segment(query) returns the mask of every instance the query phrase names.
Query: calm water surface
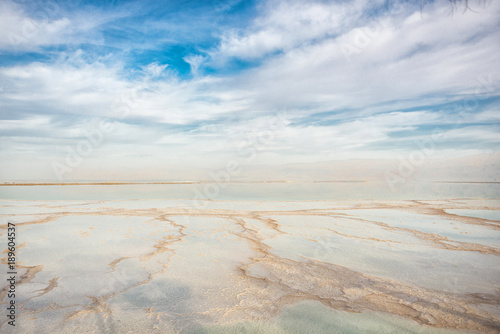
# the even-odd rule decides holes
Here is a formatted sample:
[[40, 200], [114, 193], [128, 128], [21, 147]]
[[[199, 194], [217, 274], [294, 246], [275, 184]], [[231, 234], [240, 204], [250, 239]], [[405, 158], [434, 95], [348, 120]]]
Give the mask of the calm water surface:
[[244, 201], [245, 200], [271, 201], [286, 200], [359, 200], [363, 199], [372, 200], [431, 200], [461, 198], [482, 199], [495, 199], [500, 198], [500, 183], [451, 183], [429, 182], [408, 182], [398, 186], [397, 190], [391, 190], [385, 182], [296, 182], [292, 183], [232, 183], [168, 184], [99, 185], [38, 186], [0, 186], [0, 199], [33, 200], [95, 200], [136, 199], [203, 199]]

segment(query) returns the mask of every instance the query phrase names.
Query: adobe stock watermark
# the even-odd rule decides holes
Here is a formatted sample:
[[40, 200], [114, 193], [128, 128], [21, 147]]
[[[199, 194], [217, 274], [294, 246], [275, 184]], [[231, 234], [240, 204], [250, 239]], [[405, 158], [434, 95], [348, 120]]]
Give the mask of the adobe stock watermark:
[[[65, 146], [66, 153], [64, 162], [58, 161], [52, 161], [51, 166], [54, 173], [59, 181], [62, 182], [65, 176], [69, 174], [75, 169], [79, 167], [86, 157], [92, 154], [94, 150], [103, 145], [105, 138], [111, 134], [116, 128], [114, 121], [108, 118], [102, 118], [90, 129], [82, 129], [82, 133], [85, 138], [79, 141], [75, 146]], [[133, 109], [137, 108], [139, 99], [143, 97], [140, 92], [142, 88], [137, 88], [125, 93], [119, 93], [113, 105], [113, 115], [117, 117], [125, 117], [131, 113]]]
[[[427, 158], [431, 157], [435, 153], [437, 145], [446, 139], [447, 136], [443, 129], [438, 127], [432, 133], [429, 137], [414, 142], [418, 146], [405, 157], [401, 156], [399, 158], [400, 161], [396, 170], [388, 171], [385, 175], [385, 180], [387, 185], [391, 191], [397, 191], [397, 186], [404, 183], [413, 177], [419, 167], [423, 165]], [[474, 90], [474, 94], [470, 97], [454, 104], [454, 110], [457, 110], [458, 117], [452, 129], [456, 129], [463, 123], [466, 116], [472, 111], [477, 110], [482, 96], [486, 93], [493, 93], [495, 84], [491, 74], [488, 76], [482, 76], [477, 79], [478, 84]]]
[[[44, 6], [38, 10], [28, 19], [24, 19], [20, 27], [20, 30], [16, 32], [11, 31], [8, 35], [8, 39], [13, 47], [18, 47], [34, 39], [40, 33], [43, 28], [42, 27], [49, 23], [49, 21], [57, 16], [57, 14], [61, 12], [59, 3], [56, 1], [50, 0], [47, 0], [36, 3]], [[35, 1], [22, 1], [25, 5]]]
[[211, 172], [210, 176], [213, 182], [209, 182], [203, 185], [202, 189], [194, 188], [193, 207], [198, 207], [207, 205], [204, 201], [216, 198], [220, 193], [221, 190], [227, 187], [233, 177], [241, 174], [241, 164], [254, 161], [257, 156], [259, 151], [261, 151], [275, 139], [275, 133], [284, 128], [290, 123], [287, 116], [286, 112], [281, 111], [271, 118], [266, 128], [259, 131], [255, 131], [248, 135], [246, 139], [238, 145], [238, 151], [239, 157], [228, 161], [224, 168], [215, 172]]
[[88, 156], [98, 147], [102, 145], [105, 136], [113, 132], [114, 128], [114, 125], [112, 121], [108, 119], [102, 119], [98, 122], [97, 126], [90, 130], [82, 130], [83, 134], [86, 138], [81, 140], [73, 147], [68, 145], [65, 147], [66, 151], [66, 156], [64, 162], [54, 161], [51, 164], [53, 170], [58, 180], [62, 182], [65, 175], [70, 173], [82, 163], [84, 157]]
[[366, 26], [357, 28], [352, 31], [341, 39], [338, 44], [341, 51], [345, 58], [348, 62], [352, 62], [352, 57], [361, 53], [372, 44], [374, 40], [380, 36], [382, 32], [387, 26], [387, 16], [372, 21], [372, 23]]

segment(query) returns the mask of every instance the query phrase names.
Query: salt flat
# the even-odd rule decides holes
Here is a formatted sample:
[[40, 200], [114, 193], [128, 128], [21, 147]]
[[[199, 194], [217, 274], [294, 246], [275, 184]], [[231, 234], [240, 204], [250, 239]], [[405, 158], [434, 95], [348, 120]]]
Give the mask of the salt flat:
[[[87, 332], [146, 333], [256, 333], [357, 332], [375, 329], [379, 332], [499, 332], [500, 325], [500, 222], [492, 219], [498, 211], [499, 201], [479, 199], [391, 200], [365, 200], [255, 201], [205, 200], [194, 206], [191, 200], [74, 200], [5, 200], [1, 202], [1, 240], [5, 240], [7, 222], [16, 223], [18, 235], [17, 325], [14, 329], [2, 318], [1, 331], [7, 333], [66, 333]], [[6, 288], [0, 294], [4, 308], [7, 304]]]

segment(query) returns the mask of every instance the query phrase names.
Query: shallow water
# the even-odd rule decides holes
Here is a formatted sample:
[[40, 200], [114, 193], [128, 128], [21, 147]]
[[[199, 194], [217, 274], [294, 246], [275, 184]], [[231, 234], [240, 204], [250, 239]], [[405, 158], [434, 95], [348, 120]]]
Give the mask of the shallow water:
[[350, 200], [354, 199], [373, 200], [429, 200], [463, 198], [471, 198], [475, 199], [486, 198], [500, 198], [500, 183], [448, 183], [426, 182], [407, 182], [400, 185], [397, 189], [391, 190], [386, 182], [378, 181], [340, 182], [305, 182], [271, 183], [264, 182], [250, 183], [204, 183], [182, 184], [152, 184], [96, 185], [63, 186], [59, 185], [43, 186], [0, 186], [0, 198], [4, 199], [27, 200], [86, 200], [157, 199], [220, 200], [266, 201], [293, 200]]
[[481, 218], [489, 220], [493, 220], [500, 221], [500, 210], [477, 210], [457, 209], [450, 209], [452, 210], [447, 210], [447, 212], [463, 216], [474, 217]]
[[332, 311], [318, 302], [307, 301], [298, 303], [292, 306], [285, 307], [279, 315], [269, 321], [246, 322], [219, 326], [213, 326], [206, 328], [199, 328], [186, 331], [186, 333], [193, 334], [235, 334], [246, 333], [279, 334], [328, 333], [343, 333], [347, 334], [370, 333], [392, 333], [396, 334], [425, 333], [447, 334], [454, 333], [467, 333], [464, 331], [459, 331], [431, 328], [424, 328], [411, 321], [381, 313], [372, 312], [362, 313], [354, 313], [342, 311]]

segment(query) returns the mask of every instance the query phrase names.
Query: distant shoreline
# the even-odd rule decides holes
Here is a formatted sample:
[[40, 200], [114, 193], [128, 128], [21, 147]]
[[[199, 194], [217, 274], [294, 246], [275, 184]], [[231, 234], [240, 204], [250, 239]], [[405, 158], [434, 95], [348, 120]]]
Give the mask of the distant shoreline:
[[[0, 186], [76, 186], [93, 185], [104, 186], [111, 185], [109, 186], [124, 185], [172, 185], [193, 184], [222, 183], [212, 180], [206, 181], [181, 181], [159, 182], [24, 182], [0, 183]], [[270, 180], [268, 181], [240, 181], [222, 182], [225, 183], [241, 184], [248, 183], [320, 183], [361, 183], [386, 182], [383, 180], [344, 180], [302, 181], [271, 180]], [[424, 180], [415, 180], [410, 182], [441, 183], [479, 184], [500, 184], [498, 181], [446, 181]]]

